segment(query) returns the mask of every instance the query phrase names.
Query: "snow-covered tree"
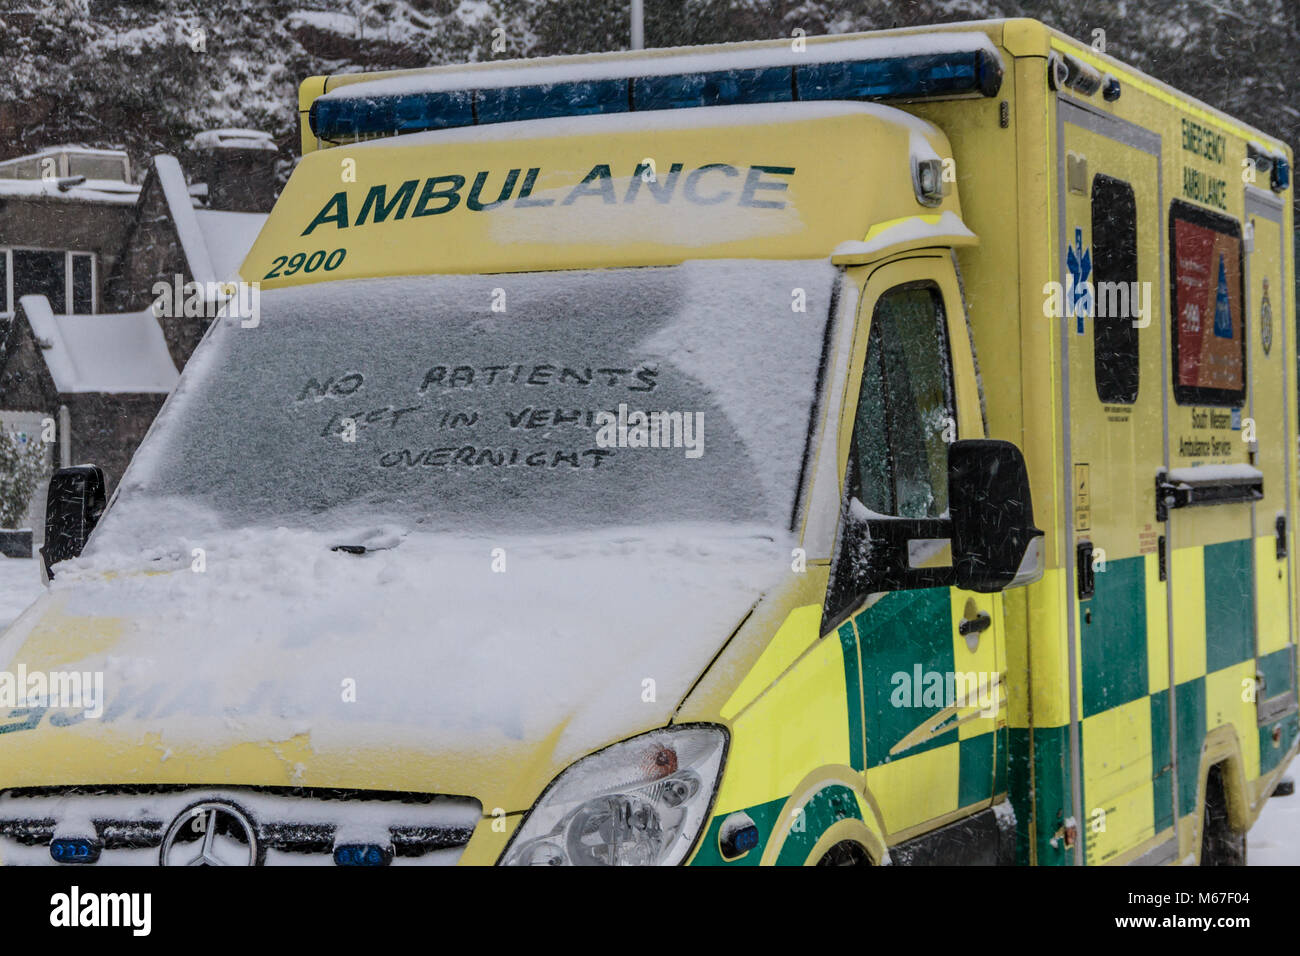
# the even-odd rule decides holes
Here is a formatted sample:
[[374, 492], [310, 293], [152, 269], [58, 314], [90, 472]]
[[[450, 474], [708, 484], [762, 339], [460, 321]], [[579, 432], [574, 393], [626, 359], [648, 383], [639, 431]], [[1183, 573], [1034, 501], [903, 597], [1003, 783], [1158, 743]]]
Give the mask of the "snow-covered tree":
[[0, 528], [7, 529], [17, 528], [27, 512], [32, 497], [46, 479], [49, 471], [46, 461], [45, 448], [40, 442], [30, 438], [24, 442], [6, 430], [4, 424], [0, 420]]
[[[629, 0], [225, 0], [217, 5], [196, 0], [30, 0], [17, 12], [0, 11], [0, 159], [63, 142], [128, 148], [139, 171], [158, 152], [176, 152], [200, 129], [247, 125], [273, 133], [287, 158], [297, 154], [297, 85], [314, 74], [623, 49], [630, 43]], [[813, 35], [998, 17], [1035, 17], [1091, 44], [1102, 30], [1107, 51], [1187, 92], [1290, 142], [1300, 141], [1300, 83], [1291, 64], [1300, 42], [1300, 3], [1295, 0], [1120, 0], [1102, 4], [1063, 0], [644, 0], [646, 44], [659, 47], [790, 36], [797, 29]]]

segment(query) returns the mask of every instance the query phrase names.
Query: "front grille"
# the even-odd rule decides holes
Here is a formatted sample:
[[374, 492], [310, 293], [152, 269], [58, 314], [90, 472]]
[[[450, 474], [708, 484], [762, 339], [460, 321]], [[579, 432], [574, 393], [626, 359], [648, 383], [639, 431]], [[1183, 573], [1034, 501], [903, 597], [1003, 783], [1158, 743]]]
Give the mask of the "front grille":
[[[337, 846], [378, 847], [393, 865], [455, 865], [482, 815], [481, 804], [473, 798], [432, 794], [347, 789], [160, 785], [14, 788], [0, 792], [0, 862], [8, 864], [54, 864], [50, 846], [57, 839], [90, 840], [99, 850], [98, 862], [106, 865], [159, 863], [169, 831], [174, 833], [169, 850], [172, 864], [208, 850], [203, 835], [207, 820], [215, 820], [214, 853], [220, 851], [232, 862], [246, 863], [241, 847], [248, 843], [248, 858], [261, 865], [332, 865]], [[252, 841], [245, 840], [245, 828], [251, 831]]]

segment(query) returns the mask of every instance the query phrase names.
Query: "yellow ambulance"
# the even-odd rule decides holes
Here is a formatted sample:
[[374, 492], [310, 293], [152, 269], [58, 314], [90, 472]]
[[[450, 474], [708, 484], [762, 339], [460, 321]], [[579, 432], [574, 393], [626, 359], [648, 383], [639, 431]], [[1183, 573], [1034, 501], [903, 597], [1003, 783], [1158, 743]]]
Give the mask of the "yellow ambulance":
[[[106, 508], [98, 468], [64, 469], [52, 479], [45, 556], [52, 586], [0, 639], [0, 664], [20, 693], [0, 710], [0, 859], [12, 863], [670, 865], [1243, 863], [1246, 833], [1297, 749], [1296, 570], [1290, 558], [1297, 440], [1289, 147], [1033, 20], [1004, 20], [880, 33], [323, 77], [301, 86], [302, 158], [240, 272], [261, 291], [257, 307], [215, 321]], [[103, 688], [98, 700], [66, 700], [70, 674]]]

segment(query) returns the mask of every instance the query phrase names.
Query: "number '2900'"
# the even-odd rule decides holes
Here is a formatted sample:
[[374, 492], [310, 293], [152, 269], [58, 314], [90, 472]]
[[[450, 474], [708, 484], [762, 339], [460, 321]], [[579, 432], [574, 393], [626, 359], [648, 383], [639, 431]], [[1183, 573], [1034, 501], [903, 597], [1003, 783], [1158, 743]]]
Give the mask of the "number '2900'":
[[334, 271], [342, 264], [346, 255], [346, 249], [340, 248], [329, 252], [318, 250], [311, 253], [299, 252], [289, 256], [280, 255], [274, 258], [272, 267], [263, 278], [268, 279], [291, 276], [299, 272], [312, 273], [322, 268], [326, 271]]

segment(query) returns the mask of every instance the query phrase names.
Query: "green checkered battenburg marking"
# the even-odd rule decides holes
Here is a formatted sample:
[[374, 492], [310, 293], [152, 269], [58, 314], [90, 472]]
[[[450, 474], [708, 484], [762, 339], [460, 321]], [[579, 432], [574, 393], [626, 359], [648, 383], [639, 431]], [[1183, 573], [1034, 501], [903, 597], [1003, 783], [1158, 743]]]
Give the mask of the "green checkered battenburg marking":
[[[777, 865], [803, 865], [822, 835], [833, 825], [843, 819], [862, 819], [856, 795], [846, 786], [832, 784], [819, 790], [805, 803], [786, 837], [776, 861]], [[787, 803], [787, 799], [778, 799], [746, 809], [759, 831], [759, 843], [742, 857], [729, 861], [722, 857], [718, 834], [725, 816], [715, 817], [703, 838], [692, 865], [721, 865], [756, 866], [762, 858], [776, 826], [781, 810]]]
[[864, 768], [864, 733], [861, 691], [861, 670], [856, 633], [853, 623], [845, 622], [838, 630], [843, 657], [846, 689], [848, 731], [850, 755], [850, 763], [854, 770], [861, 772]]
[[[950, 596], [947, 587], [890, 593], [855, 617], [861, 644], [864, 707], [867, 721], [866, 741], [867, 767], [873, 767], [955, 742], [959, 738], [955, 729], [892, 758], [888, 751], [924, 720], [946, 708], [946, 702], [925, 707], [915, 677], [933, 673], [947, 674], [954, 669]], [[909, 706], [895, 707], [891, 698], [899, 685], [893, 679], [898, 673], [905, 676], [911, 699]]]
[[1279, 650], [1257, 659], [1257, 669], [1264, 681], [1263, 700], [1281, 695], [1293, 690], [1293, 684], [1296, 666], [1294, 652], [1294, 645], [1288, 645]]
[[1095, 594], [1084, 605], [1090, 613], [1081, 616], [1082, 714], [1084, 718], [1147, 696], [1148, 683], [1145, 593], [1145, 562], [1141, 557], [1109, 561], [1104, 570], [1095, 574]]
[[[961, 741], [955, 729], [891, 757], [889, 748], [948, 704], [910, 700], [908, 706], [895, 706], [896, 675], [949, 674], [955, 667], [950, 596], [946, 587], [890, 593], [837, 630], [843, 657], [850, 764], [857, 772], [958, 742], [959, 805], [966, 806], [1008, 789], [1018, 819], [1017, 862], [1029, 863], [1030, 819], [1034, 820], [1038, 864], [1072, 864], [1075, 856], [1057, 836], [1062, 821], [1078, 816], [1072, 804], [1068, 727], [1011, 728]], [[1146, 606], [1146, 561], [1140, 557], [1113, 560], [1095, 576], [1096, 589], [1079, 624], [1083, 719], [1146, 697], [1150, 707], [1153, 819], [1156, 833], [1172, 826], [1174, 803], [1180, 816], [1195, 813], [1201, 752], [1207, 725], [1205, 675], [1180, 683], [1172, 690], [1177, 722], [1170, 728], [1169, 689], [1150, 694]], [[1243, 539], [1204, 547], [1207, 674], [1253, 658], [1256, 639], [1251, 541]], [[823, 832], [840, 818], [861, 818], [853, 791], [835, 784], [822, 789], [805, 804], [802, 829], [791, 832], [776, 862], [802, 863]], [[723, 861], [717, 842], [723, 816], [713, 819], [694, 861], [698, 864], [756, 865], [787, 801], [782, 798], [747, 809], [760, 831], [760, 844], [739, 860]], [[1261, 772], [1272, 771], [1300, 733], [1300, 717], [1294, 713], [1258, 729]], [[1257, 661], [1269, 697], [1295, 692], [1295, 649], [1290, 646]], [[1079, 821], [1078, 838], [1087, 840], [1086, 821]], [[1172, 770], [1176, 754], [1179, 769], [1176, 794]], [[1081, 746], [1087, 747], [1086, 724], [1080, 731]]]
[[1250, 540], [1241, 540], [1206, 546], [1204, 550], [1205, 579], [1204, 583], [1206, 635], [1206, 673], [1212, 673], [1253, 657], [1255, 646], [1253, 572]]
[[[1150, 677], [1147, 638], [1145, 558], [1139, 557], [1113, 560], [1095, 576], [1095, 594], [1084, 603], [1080, 620], [1081, 714], [1083, 719], [1148, 696], [1150, 708], [1153, 819], [1156, 832], [1172, 827], [1175, 798], [1180, 816], [1195, 812], [1201, 751], [1207, 728], [1205, 675], [1198, 676], [1173, 688], [1178, 721], [1171, 734], [1168, 689], [1148, 695]], [[1072, 856], [1049, 844], [1058, 820], [1072, 815], [1069, 806], [1068, 730], [1064, 728], [1013, 729], [1009, 735], [1011, 794], [1020, 820], [1028, 820], [1031, 802], [1036, 825], [1038, 863], [1072, 862]], [[1252, 541], [1238, 540], [1204, 547], [1204, 578], [1207, 674], [1253, 658], [1255, 645]], [[1259, 667], [1273, 691], [1294, 693], [1292, 648], [1259, 660]], [[1282, 742], [1275, 748], [1271, 738], [1274, 724], [1261, 729], [1261, 771], [1272, 768], [1300, 728], [1293, 715], [1279, 732]], [[1021, 749], [1033, 746], [1033, 792], [1028, 780], [1029, 758]], [[1179, 767], [1177, 794], [1174, 790], [1173, 758], [1176, 753]], [[1087, 725], [1080, 730], [1081, 747], [1088, 750]], [[1080, 826], [1080, 839], [1087, 841], [1087, 826]], [[1022, 838], [1027, 846], [1028, 830], [1022, 822]], [[1027, 862], [1027, 851], [1020, 847], [1021, 862]]]
[[1171, 738], [1170, 734], [1169, 691], [1165, 689], [1150, 695], [1150, 721], [1152, 745], [1153, 789], [1153, 812], [1154, 830], [1158, 832], [1173, 825], [1173, 768]]

